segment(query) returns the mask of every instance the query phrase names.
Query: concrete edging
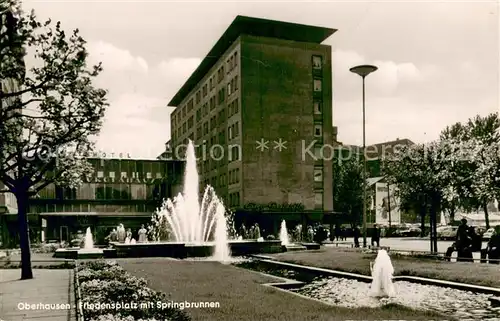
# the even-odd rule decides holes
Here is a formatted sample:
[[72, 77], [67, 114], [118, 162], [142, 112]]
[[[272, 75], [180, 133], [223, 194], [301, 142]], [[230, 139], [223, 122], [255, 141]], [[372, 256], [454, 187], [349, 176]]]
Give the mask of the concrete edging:
[[[460, 290], [486, 294], [492, 294], [500, 297], [500, 288], [487, 287], [483, 286], [448, 281], [412, 276], [395, 276], [393, 281], [405, 281], [422, 284], [433, 285], [443, 287], [448, 287]], [[254, 256], [262, 262], [269, 264], [272, 264], [283, 267], [288, 267], [292, 269], [304, 270], [309, 272], [336, 277], [355, 279], [362, 282], [372, 282], [372, 277], [364, 275], [322, 268], [308, 266], [273, 260], [268, 257], [262, 256]]]
[[78, 321], [83, 321], [85, 320], [84, 316], [83, 309], [81, 302], [82, 298], [81, 294], [80, 285], [78, 277], [78, 268], [79, 264], [78, 260], [75, 260], [74, 277], [74, 285], [75, 295], [76, 313], [76, 317]]

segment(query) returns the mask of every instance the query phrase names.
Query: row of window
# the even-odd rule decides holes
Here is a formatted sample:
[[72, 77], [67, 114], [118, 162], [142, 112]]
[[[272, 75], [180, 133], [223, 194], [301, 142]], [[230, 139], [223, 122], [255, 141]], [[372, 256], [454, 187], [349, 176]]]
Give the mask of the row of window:
[[[321, 78], [323, 65], [322, 57], [316, 55], [312, 57], [312, 65], [313, 73], [315, 77], [313, 81], [313, 94], [320, 94], [323, 90], [323, 83]], [[323, 209], [323, 202], [324, 194], [322, 190], [315, 190], [314, 197], [314, 207], [317, 209]], [[314, 115], [322, 115], [322, 99], [321, 95], [314, 95], [313, 110]], [[315, 167], [314, 169], [313, 176], [314, 182], [323, 182], [324, 178], [323, 167]], [[323, 127], [322, 123], [314, 123], [314, 137], [322, 137], [323, 133]], [[321, 146], [315, 146], [315, 155], [317, 156], [321, 156]], [[318, 159], [323, 159], [320, 157], [318, 157]]]
[[239, 112], [239, 103], [238, 99], [236, 99], [234, 100], [228, 104], [228, 118], [231, 117]]
[[[226, 73], [223, 64], [217, 71], [217, 75], [213, 75], [209, 78], [208, 83], [205, 83], [202, 87], [202, 89], [197, 91], [194, 96], [195, 98], [195, 103], [198, 105], [201, 101], [203, 96], [204, 99], [215, 87], [217, 83], [221, 83], [224, 79]], [[179, 108], [179, 111], [174, 113], [172, 116], [172, 123], [174, 126], [182, 119], [180, 118], [186, 117], [189, 112], [193, 110], [194, 106], [194, 101], [192, 97], [185, 106]], [[234, 52], [227, 61], [227, 73], [229, 74], [232, 70], [238, 66], [238, 53]], [[232, 79], [228, 85], [228, 95], [230, 95], [237, 89], [238, 85], [238, 78], [237, 76]], [[224, 93], [219, 93], [219, 103], [224, 100]]]
[[152, 185], [140, 184], [112, 183], [84, 183], [78, 189], [65, 188], [51, 184], [49, 185], [38, 193], [38, 197], [42, 199], [76, 200], [152, 200], [167, 197], [167, 184], [161, 184]]
[[[213, 129], [224, 123], [226, 119], [225, 108], [223, 108], [218, 114], [218, 118], [214, 115], [210, 120], [210, 126], [203, 124], [204, 128], [202, 132], [201, 125], [197, 129], [197, 137], [201, 137], [201, 131], [204, 135], [208, 134], [208, 131]], [[196, 111], [196, 121], [199, 122], [208, 114], [208, 106], [210, 106], [210, 110], [215, 109], [215, 102], [216, 96], [210, 98], [210, 103], [204, 105]], [[187, 121], [182, 124], [182, 126], [177, 129], [177, 137], [184, 135], [187, 131], [194, 127], [194, 118], [192, 115]], [[235, 110], [237, 112], [239, 108], [238, 105], [238, 98], [229, 104], [229, 110], [233, 112], [229, 117], [233, 115]], [[222, 98], [225, 92], [222, 88], [220, 92]], [[175, 128], [172, 133], [174, 134], [173, 136], [175, 137]]]
[[236, 52], [234, 52], [227, 61], [227, 73], [229, 73], [235, 68], [238, 66], [238, 53]]
[[123, 173], [127, 173], [128, 177], [142, 177], [148, 173], [155, 177], [160, 173], [166, 173], [172, 163], [168, 163], [159, 161], [154, 161], [118, 159], [102, 159], [90, 159], [89, 161], [98, 176], [103, 175], [99, 172], [105, 173], [106, 176], [110, 172]]
[[210, 152], [209, 157], [202, 157], [203, 160], [198, 162], [198, 172], [202, 174], [206, 174], [213, 170], [217, 169], [219, 167], [225, 167], [229, 163], [241, 160], [241, 149], [237, 146], [228, 146], [227, 153], [220, 148], [215, 148]]
[[238, 76], [236, 75], [237, 76], [233, 77], [227, 85], [227, 95], [230, 96], [238, 90]]
[[52, 204], [36, 205], [30, 206], [30, 212], [41, 213], [49, 213], [56, 212], [60, 213], [64, 212], [83, 213], [152, 213], [155, 209], [155, 205], [143, 204], [118, 205], [106, 204], [91, 204], [88, 203], [84, 204]]
[[236, 193], [231, 193], [229, 194], [229, 198], [228, 202], [230, 207], [236, 207], [241, 205], [240, 202], [240, 193], [238, 192], [234, 192]]
[[231, 140], [237, 138], [239, 135], [239, 122], [237, 122], [228, 127], [228, 140]]
[[229, 171], [229, 185], [238, 184], [240, 181], [240, 169], [238, 168], [234, 169]]
[[[196, 130], [196, 137], [193, 137], [190, 139], [195, 140], [192, 138], [200, 139], [204, 136], [209, 134], [209, 132], [216, 129], [220, 127], [225, 120], [225, 114], [220, 112], [220, 116], [224, 116], [218, 119], [216, 115], [211, 118], [209, 122], [204, 122], [202, 126], [198, 126]], [[237, 122], [227, 127], [227, 135], [229, 141], [238, 137], [240, 133], [239, 122]], [[210, 145], [218, 144], [222, 145], [226, 143], [225, 131], [222, 135], [222, 130], [219, 134], [219, 140]], [[207, 147], [210, 148], [210, 146]]]
[[[153, 177], [153, 173], [149, 172], [145, 173], [135, 172], [130, 173], [131, 174], [130, 177], [129, 177], [127, 172], [120, 172], [119, 177], [120, 178], [140, 178], [152, 179], [154, 178], [159, 179], [163, 178], [164, 174], [157, 172]], [[118, 178], [117, 174], [118, 173], [114, 171], [113, 171], [106, 172], [107, 176], [105, 177], [113, 178], [111, 179]], [[98, 171], [97, 174], [97, 178], [104, 178], [105, 176], [105, 172], [103, 171]]]

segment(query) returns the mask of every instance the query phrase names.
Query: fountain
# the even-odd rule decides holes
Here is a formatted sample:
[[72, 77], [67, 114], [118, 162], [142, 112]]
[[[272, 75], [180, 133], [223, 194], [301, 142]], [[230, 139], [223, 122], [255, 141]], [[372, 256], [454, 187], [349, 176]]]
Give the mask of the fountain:
[[90, 227], [87, 227], [86, 232], [84, 239], [84, 248], [68, 248], [70, 249], [63, 248], [57, 249], [54, 254], [54, 257], [59, 258], [79, 259], [102, 258], [104, 254], [103, 250], [94, 246], [93, 236]]
[[290, 240], [287, 227], [286, 222], [285, 220], [282, 220], [280, 230], [280, 239], [283, 251], [296, 251], [307, 250], [307, 247], [301, 244], [291, 243]]
[[91, 232], [91, 228], [89, 226], [86, 231], [85, 239], [84, 244], [84, 249], [87, 250], [94, 249], [94, 247], [93, 236]]
[[[195, 149], [193, 142], [189, 141], [187, 145], [183, 192], [172, 199], [164, 200], [162, 206], [153, 213], [148, 233], [153, 240], [149, 242], [137, 242], [133, 240], [111, 243], [117, 257], [173, 257], [177, 258], [196, 257], [209, 257], [213, 260], [224, 262], [229, 261], [231, 254], [239, 256], [260, 253], [274, 253], [280, 250], [280, 242], [276, 240], [257, 242], [253, 240], [229, 240], [229, 229], [234, 229], [233, 224], [228, 224], [225, 207], [211, 186], [206, 186], [200, 202], [199, 187], [199, 176], [197, 170]], [[117, 233], [123, 238], [124, 227], [121, 223]]]
[[446, 226], [447, 224], [447, 222], [446, 217], [444, 212], [445, 211], [441, 212], [440, 219], [440, 225], [442, 226]]
[[219, 202], [217, 212], [216, 210], [217, 215], [216, 219], [217, 219], [216, 225], [215, 236], [215, 249], [213, 259], [220, 262], [228, 262], [230, 257], [230, 250], [228, 245], [227, 228], [227, 224], [224, 213], [225, 213], [222, 203]]
[[392, 263], [388, 254], [386, 250], [379, 250], [375, 262], [371, 267], [372, 278], [372, 282], [370, 290], [372, 296], [379, 297], [393, 297], [395, 293], [394, 285], [392, 279], [393, 279], [394, 269]]
[[168, 199], [164, 202], [162, 208], [158, 210], [156, 214], [153, 218], [157, 241], [166, 241], [171, 240], [189, 244], [193, 246], [204, 246], [211, 245], [215, 247], [213, 257], [220, 261], [227, 261], [229, 257], [227, 227], [227, 223], [225, 215], [225, 208], [222, 201], [216, 195], [214, 189], [210, 186], [206, 187], [201, 203], [199, 199], [199, 178], [197, 170], [195, 150], [192, 141], [189, 141], [186, 152], [186, 164], [183, 193], [179, 195], [172, 200]]
[[280, 230], [280, 239], [282, 243], [283, 246], [285, 246], [289, 245], [289, 237], [285, 220], [282, 220]]

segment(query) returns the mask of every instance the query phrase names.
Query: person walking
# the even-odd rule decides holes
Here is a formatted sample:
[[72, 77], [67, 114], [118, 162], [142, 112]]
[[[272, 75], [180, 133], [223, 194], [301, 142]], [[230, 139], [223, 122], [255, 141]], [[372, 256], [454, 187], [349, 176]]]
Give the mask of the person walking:
[[335, 226], [335, 237], [336, 241], [339, 241], [340, 236], [341, 232], [340, 226], [337, 223]]
[[354, 246], [357, 248], [359, 248], [359, 239], [361, 232], [360, 234], [360, 229], [358, 225], [357, 224], [354, 228], [353, 232], [354, 240]]
[[373, 247], [376, 242], [378, 248], [379, 246], [380, 248], [380, 239], [381, 233], [380, 229], [377, 224], [374, 224], [373, 229], [371, 241], [371, 244]]
[[467, 220], [462, 218], [460, 226], [458, 227], [456, 239], [457, 258], [457, 262], [463, 262], [467, 260], [467, 250], [466, 250], [471, 244], [471, 239], [468, 232], [469, 231], [469, 227], [467, 225]]

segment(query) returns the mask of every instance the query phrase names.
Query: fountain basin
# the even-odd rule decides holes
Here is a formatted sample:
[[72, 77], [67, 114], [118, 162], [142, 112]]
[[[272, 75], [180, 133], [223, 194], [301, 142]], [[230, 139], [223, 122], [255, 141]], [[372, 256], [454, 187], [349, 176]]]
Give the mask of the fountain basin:
[[[215, 242], [197, 243], [166, 242], [150, 243], [139, 243], [133, 244], [115, 243], [111, 243], [112, 247], [116, 250], [116, 256], [121, 258], [128, 257], [171, 257], [181, 259], [189, 257], [208, 257], [213, 255], [215, 250]], [[239, 241], [229, 241], [228, 243], [232, 256], [244, 256], [262, 253], [278, 253], [282, 252], [281, 241], [277, 240], [260, 241], [252, 240], [243, 240]]]
[[318, 243], [299, 243], [303, 246], [306, 247], [307, 250], [319, 250], [321, 247], [322, 246]]
[[302, 251], [307, 250], [307, 247], [301, 244], [291, 243], [290, 244], [284, 245], [282, 245], [282, 251], [285, 252], [298, 251]]
[[110, 258], [114, 256], [113, 249], [106, 249], [94, 248], [90, 249], [70, 248], [66, 249], [57, 249], [52, 257], [58, 258], [71, 259], [93, 259], [106, 258]]
[[422, 310], [432, 310], [457, 319], [480, 320], [500, 320], [500, 308], [496, 304], [499, 289], [469, 286], [468, 290], [457, 288], [456, 283], [450, 282], [435, 282], [434, 285], [422, 284], [419, 279], [413, 279], [409, 277], [394, 277], [395, 296], [387, 298], [377, 298], [369, 295], [370, 289], [371, 277], [337, 271], [268, 260], [255, 261], [237, 264], [241, 267], [279, 277], [298, 281], [285, 286], [289, 291], [333, 305], [351, 308], [378, 307], [390, 304], [398, 304]]
[[170, 257], [175, 258], [182, 259], [187, 257], [187, 253], [185, 243], [175, 242], [159, 242], [157, 243], [139, 243], [133, 244], [115, 243], [111, 243], [112, 247], [116, 250], [116, 257], [120, 258], [135, 257], [133, 258], [144, 257]]

